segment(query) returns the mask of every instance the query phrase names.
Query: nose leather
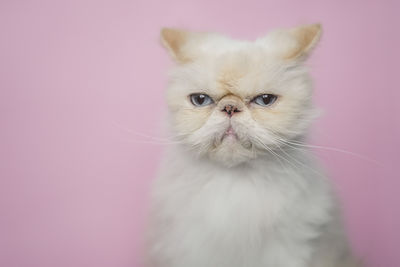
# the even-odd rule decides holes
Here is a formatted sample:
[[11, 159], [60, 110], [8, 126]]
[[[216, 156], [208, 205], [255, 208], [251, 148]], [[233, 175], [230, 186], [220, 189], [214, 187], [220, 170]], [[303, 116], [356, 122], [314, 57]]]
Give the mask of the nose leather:
[[240, 112], [235, 106], [231, 105], [226, 105], [222, 111], [227, 113], [230, 117], [231, 116], [235, 113], [238, 112]]
[[244, 105], [243, 104], [243, 103], [239, 97], [233, 95], [229, 95], [224, 97], [219, 101], [218, 105], [221, 111], [226, 113], [230, 117], [239, 112], [242, 111]]

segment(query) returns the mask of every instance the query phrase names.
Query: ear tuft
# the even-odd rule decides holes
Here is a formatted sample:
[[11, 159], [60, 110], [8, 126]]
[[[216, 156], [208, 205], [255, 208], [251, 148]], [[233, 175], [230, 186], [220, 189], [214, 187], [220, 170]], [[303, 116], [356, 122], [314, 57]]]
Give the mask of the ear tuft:
[[175, 60], [180, 63], [184, 63], [190, 61], [185, 55], [183, 51], [183, 47], [187, 42], [189, 33], [183, 30], [176, 29], [170, 28], [162, 28], [161, 33], [161, 42], [163, 45], [168, 51], [173, 58]]
[[286, 56], [287, 59], [304, 58], [308, 56], [316, 45], [320, 39], [322, 32], [322, 28], [321, 24], [313, 24], [307, 25], [302, 26], [289, 30], [289, 34], [296, 40], [296, 45]]

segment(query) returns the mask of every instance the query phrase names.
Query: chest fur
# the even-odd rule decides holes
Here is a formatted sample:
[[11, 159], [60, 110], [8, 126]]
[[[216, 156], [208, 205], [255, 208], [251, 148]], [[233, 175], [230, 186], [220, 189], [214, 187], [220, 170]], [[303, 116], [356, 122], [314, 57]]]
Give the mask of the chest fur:
[[[287, 256], [280, 258], [275, 255], [287, 255], [289, 249], [295, 261], [308, 256], [311, 252], [311, 247], [305, 246], [307, 242], [318, 235], [318, 228], [315, 223], [321, 224], [328, 219], [328, 211], [329, 201], [326, 197], [326, 193], [319, 183], [311, 183], [297, 172], [289, 173], [269, 168], [268, 172], [255, 170], [249, 171], [199, 171], [192, 168], [177, 172], [171, 172], [168, 177], [163, 177], [157, 187], [158, 206], [156, 215], [160, 225], [167, 225], [163, 232], [158, 234], [158, 245], [165, 248], [166, 257], [173, 255], [187, 255], [183, 257], [176, 256], [176, 266], [214, 266], [258, 266], [268, 262], [272, 264], [287, 260]], [[230, 259], [229, 263], [223, 262], [225, 258]], [[248, 262], [253, 259], [257, 262]]]

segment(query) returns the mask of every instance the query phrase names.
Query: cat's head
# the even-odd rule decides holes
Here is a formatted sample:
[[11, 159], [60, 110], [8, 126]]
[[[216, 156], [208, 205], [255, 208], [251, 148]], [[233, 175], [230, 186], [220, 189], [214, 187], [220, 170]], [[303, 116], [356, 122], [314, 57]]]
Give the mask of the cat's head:
[[245, 162], [276, 149], [288, 141], [304, 135], [316, 113], [311, 103], [312, 85], [306, 68], [303, 64], [320, 38], [322, 28], [318, 23], [285, 30], [275, 31], [253, 42], [233, 40], [217, 34], [192, 32], [166, 28], [161, 31], [161, 40], [177, 64], [172, 71], [168, 88], [167, 99], [174, 133], [185, 146], [200, 156], [204, 156], [230, 166]]

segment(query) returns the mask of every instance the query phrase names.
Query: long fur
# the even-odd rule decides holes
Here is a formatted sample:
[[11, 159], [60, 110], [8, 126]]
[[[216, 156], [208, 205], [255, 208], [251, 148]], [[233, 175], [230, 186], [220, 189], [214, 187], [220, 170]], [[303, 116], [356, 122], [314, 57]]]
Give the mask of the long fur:
[[[172, 29], [162, 30], [162, 41], [177, 63], [171, 74], [167, 95], [170, 127], [176, 142], [167, 152], [160, 174], [153, 187], [147, 261], [150, 267], [354, 267], [356, 263], [351, 254], [341, 222], [339, 209], [329, 183], [304, 144], [308, 129], [317, 112], [312, 103], [312, 84], [304, 62], [318, 41], [321, 33], [320, 25], [309, 25], [293, 29], [276, 31], [253, 42], [232, 40], [219, 34], [194, 33]], [[189, 94], [202, 93], [211, 96], [215, 103], [204, 107], [196, 107], [190, 101]], [[277, 102], [267, 107], [260, 106], [251, 101], [258, 95], [267, 93], [279, 96]], [[229, 103], [239, 108], [240, 112], [230, 117], [221, 110]], [[231, 127], [235, 134], [227, 136], [227, 132]]]

